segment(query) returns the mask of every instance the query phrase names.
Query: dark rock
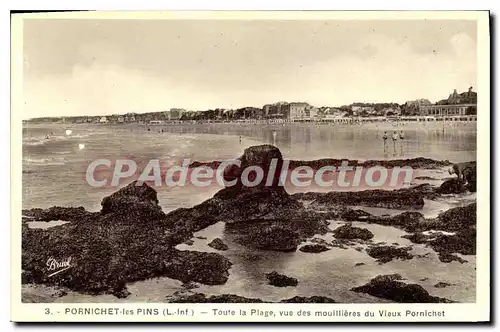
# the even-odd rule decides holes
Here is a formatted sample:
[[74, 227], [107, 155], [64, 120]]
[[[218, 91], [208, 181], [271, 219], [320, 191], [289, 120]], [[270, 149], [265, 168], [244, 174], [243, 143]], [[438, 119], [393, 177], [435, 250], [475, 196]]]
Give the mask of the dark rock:
[[300, 243], [305, 239], [315, 234], [325, 234], [328, 229], [327, 223], [323, 220], [315, 220], [299, 219], [283, 220], [255, 220], [244, 223], [238, 223], [226, 224], [226, 230], [234, 236], [234, 240], [239, 243], [257, 249], [279, 251], [295, 251]]
[[194, 236], [198, 239], [206, 240], [207, 238], [203, 236]]
[[131, 294], [124, 286], [123, 288], [117, 289], [112, 294], [118, 298], [126, 298]]
[[190, 239], [188, 241], [187, 239], [184, 243], [187, 245], [192, 246], [194, 243], [194, 241]]
[[[448, 262], [456, 261], [463, 263], [467, 261], [453, 254], [458, 253], [465, 255], [476, 255], [476, 203], [472, 203], [467, 206], [453, 208], [440, 214], [437, 218], [416, 222], [405, 229], [416, 233], [401, 236], [415, 243], [425, 243], [438, 253], [439, 259], [443, 262], [450, 263]], [[436, 231], [424, 234], [422, 231], [434, 230]]]
[[447, 282], [439, 282], [433, 286], [436, 288], [444, 288], [450, 286], [451, 286], [455, 285]]
[[373, 216], [369, 213], [359, 209], [348, 209], [341, 213], [341, 219], [348, 221], [351, 221], [366, 220]]
[[408, 260], [413, 258], [413, 255], [409, 253], [412, 247], [400, 247], [400, 248], [392, 246], [375, 246], [367, 249], [368, 255], [376, 259], [380, 263], [386, 263], [393, 260], [395, 258], [403, 260]]
[[[236, 184], [232, 187], [226, 188], [226, 192], [237, 192], [239, 193], [248, 189], [263, 188], [270, 188], [285, 192], [284, 191], [283, 187], [278, 185], [280, 176], [279, 177], [283, 164], [283, 158], [279, 149], [271, 145], [261, 145], [257, 146], [252, 146], [246, 149], [243, 154], [239, 159], [241, 163], [241, 166], [232, 165], [225, 168], [223, 176], [225, 181], [231, 181], [236, 180]], [[241, 175], [245, 169], [250, 166], [259, 166], [264, 172], [264, 176], [261, 182], [255, 187], [250, 188], [245, 186], [241, 181]], [[271, 175], [269, 171], [272, 165], [273, 159], [275, 163], [275, 173]], [[255, 172], [251, 172], [248, 179], [252, 182], [255, 178]], [[270, 180], [270, 186], [266, 186], [267, 178], [269, 174], [273, 177]]]
[[36, 208], [28, 210], [23, 210], [22, 213], [24, 221], [46, 221], [46, 222], [58, 220], [69, 221], [79, 221], [85, 218], [93, 216], [95, 214], [90, 212], [86, 211], [84, 207], [79, 207], [75, 208], [71, 207], [63, 207], [56, 206], [45, 209]]
[[464, 171], [464, 177], [467, 183], [466, 188], [471, 192], [476, 192], [477, 188], [476, 187], [476, 166], [474, 163], [474, 165], [470, 167]]
[[434, 177], [424, 176], [419, 176], [415, 177], [415, 180], [438, 180], [440, 179], [432, 178]]
[[437, 219], [440, 223], [439, 228], [437, 229], [444, 230], [449, 232], [460, 231], [465, 228], [474, 227], [476, 226], [476, 218], [477, 214], [476, 209], [476, 203], [473, 203], [463, 207], [458, 207], [450, 209], [440, 214]]
[[295, 278], [280, 274], [275, 271], [274, 271], [270, 273], [266, 273], [266, 277], [271, 285], [278, 287], [296, 286], [298, 284], [298, 280]]
[[422, 208], [424, 204], [424, 199], [425, 195], [416, 188], [402, 188], [404, 189], [390, 190], [382, 190], [378, 189], [370, 190], [347, 192], [339, 192], [317, 193], [315, 200], [311, 203], [312, 207], [319, 207], [331, 205], [335, 205], [344, 206], [344, 205], [377, 207], [396, 209]]
[[124, 214], [130, 215], [131, 214], [141, 216], [141, 218], [160, 219], [166, 217], [158, 203], [157, 195], [156, 191], [145, 183], [139, 184], [137, 180], [133, 182], [109, 196], [105, 197], [102, 201], [101, 206], [102, 204], [101, 214], [105, 214], [114, 213], [123, 215]]
[[218, 219], [227, 223], [233, 223], [246, 222], [252, 220], [293, 219], [305, 214], [305, 210], [302, 204], [296, 200], [291, 198], [282, 187], [273, 188], [269, 187], [259, 188], [248, 188], [238, 191], [233, 186], [222, 190], [215, 194], [214, 198], [220, 210]]
[[353, 225], [347, 224], [336, 228], [333, 232], [333, 233], [336, 238], [347, 239], [355, 239], [368, 240], [372, 238], [374, 236], [372, 232], [371, 232], [367, 229], [356, 227], [351, 226]]
[[356, 263], [355, 266], [356, 267], [365, 265], [365, 263], [359, 262], [361, 263]]
[[347, 241], [340, 239], [333, 239], [331, 243], [332, 246], [338, 248], [344, 249], [348, 249], [348, 247], [346, 247]]
[[330, 298], [322, 296], [316, 296], [306, 297], [296, 296], [291, 298], [280, 301], [282, 303], [336, 303], [338, 302]]
[[308, 244], [299, 248], [300, 251], [308, 253], [318, 253], [330, 250], [329, 248], [324, 245], [320, 244]]
[[229, 249], [227, 245], [219, 238], [215, 238], [215, 239], [211, 241], [208, 245], [209, 246], [217, 250], [224, 251], [228, 250]]
[[417, 233], [408, 234], [401, 236], [401, 237], [409, 240], [414, 243], [419, 244], [427, 243], [432, 237], [428, 235], [426, 235], [421, 232], [417, 232]]
[[423, 278], [418, 281], [424, 282], [430, 279], [427, 277], [425, 277]]
[[457, 261], [462, 264], [465, 263], [469, 262], [468, 261], [456, 255], [445, 252], [438, 252], [438, 257], [440, 261], [445, 263], [449, 263], [453, 261]]
[[[197, 293], [182, 291], [178, 291], [173, 294], [166, 297], [166, 302], [173, 303], [266, 303], [260, 299], [248, 298], [231, 294], [226, 294], [207, 296], [201, 293]], [[306, 297], [296, 296], [291, 298], [280, 301], [280, 303], [337, 303], [336, 301], [330, 298], [322, 296], [316, 296]]]
[[207, 297], [207, 296], [201, 293], [195, 293], [182, 291], [178, 291], [171, 295], [166, 297], [166, 301], [170, 303], [263, 303], [263, 301], [259, 299], [246, 298], [241, 296], [230, 294], [215, 295]]
[[201, 293], [194, 293], [190, 291], [177, 291], [171, 295], [168, 296], [167, 295], [165, 299], [167, 303], [206, 303], [207, 299], [205, 295]]
[[317, 244], [322, 244], [327, 245], [327, 241], [321, 238], [314, 237], [316, 238], [312, 238], [310, 241]]
[[[297, 160], [290, 160], [290, 164], [289, 168], [293, 169], [300, 166], [308, 166], [315, 170], [317, 170], [325, 166], [333, 166], [337, 167], [341, 165], [343, 161], [347, 161], [349, 166], [358, 166], [367, 167], [380, 166], [388, 168], [401, 167], [410, 167], [414, 169], [436, 169], [452, 165], [451, 161], [445, 160], [443, 161], [435, 160], [428, 158], [419, 157], [415, 158], [386, 160], [370, 160], [361, 162], [357, 160], [335, 159], [327, 158], [309, 161]], [[220, 161], [200, 162], [195, 161], [188, 166], [191, 167], [208, 166], [214, 169], [218, 168], [221, 163]]]
[[181, 285], [183, 288], [188, 290], [197, 288], [201, 285], [199, 283], [193, 282], [186, 282], [188, 283], [184, 283]]
[[446, 180], [445, 180], [436, 191], [440, 194], [456, 194], [463, 193], [467, 189], [464, 183], [457, 178], [451, 178]]
[[442, 298], [432, 296], [421, 286], [417, 284], [407, 284], [399, 280], [403, 279], [398, 275], [379, 275], [371, 280], [369, 283], [362, 286], [352, 288], [351, 290], [355, 292], [364, 293], [377, 297], [386, 299], [401, 303], [449, 303], [452, 301]]
[[171, 278], [179, 280], [185, 283], [192, 282], [197, 282], [208, 285], [215, 285], [224, 284], [230, 275], [228, 271], [232, 264], [228, 259], [221, 255], [215, 253], [211, 253], [191, 251], [177, 251], [171, 253], [169, 259], [164, 261], [164, 275]]

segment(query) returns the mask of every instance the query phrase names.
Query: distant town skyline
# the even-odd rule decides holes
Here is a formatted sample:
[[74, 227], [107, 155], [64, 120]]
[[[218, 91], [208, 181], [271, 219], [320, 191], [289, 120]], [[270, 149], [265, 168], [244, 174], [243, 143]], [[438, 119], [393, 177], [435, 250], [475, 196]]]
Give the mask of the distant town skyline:
[[392, 102], [399, 103], [424, 98], [435, 102], [447, 97], [455, 89], [462, 93], [471, 86], [476, 87], [476, 22], [471, 20], [355, 21], [330, 20], [326, 21], [182, 20], [53, 20], [32, 19], [24, 21], [24, 103], [23, 118], [88, 115], [102, 115], [164, 111], [177, 107], [192, 110], [223, 108], [233, 109], [249, 106], [258, 107], [280, 101], [304, 101], [316, 106], [339, 106], [359, 102]]

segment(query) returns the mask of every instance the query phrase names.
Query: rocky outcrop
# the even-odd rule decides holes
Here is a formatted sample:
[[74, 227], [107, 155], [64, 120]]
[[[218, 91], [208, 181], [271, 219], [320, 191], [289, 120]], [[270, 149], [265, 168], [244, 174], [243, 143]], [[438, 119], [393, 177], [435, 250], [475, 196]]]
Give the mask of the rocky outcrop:
[[457, 194], [465, 192], [467, 188], [466, 187], [464, 183], [457, 178], [451, 178], [446, 180], [435, 190], [440, 194]]
[[455, 285], [447, 282], [439, 282], [433, 286], [436, 288], [444, 288], [450, 286], [451, 286]]
[[374, 246], [367, 249], [367, 254], [371, 257], [375, 258], [379, 263], [386, 263], [395, 259], [408, 260], [413, 258], [414, 256], [408, 252], [411, 250], [411, 247], [406, 247], [384, 246]]
[[162, 211], [158, 203], [156, 191], [145, 183], [140, 184], [139, 182], [133, 180], [133, 182], [109, 196], [105, 197], [102, 201], [101, 206], [102, 204], [101, 214], [106, 214], [113, 213], [122, 215], [124, 214], [128, 215], [133, 214], [145, 219], [162, 219], [166, 216]]
[[208, 297], [204, 294], [200, 293], [195, 293], [187, 291], [178, 291], [173, 294], [165, 298], [166, 302], [171, 303], [263, 303], [263, 301], [259, 299], [248, 298], [236, 295], [230, 294], [213, 295]]
[[[169, 303], [274, 303], [272, 302], [266, 302], [259, 299], [243, 297], [238, 295], [230, 294], [226, 294], [207, 296], [201, 293], [195, 293], [187, 291], [178, 291], [173, 294], [166, 297], [165, 300]], [[308, 297], [297, 296], [279, 301], [278, 303], [337, 303], [336, 301], [330, 298], [322, 296], [314, 296]]]
[[[471, 192], [476, 192], [476, 162], [468, 162], [469, 166], [462, 171], [463, 179], [455, 178], [446, 179], [436, 191], [440, 194], [459, 194], [464, 192], [467, 190]], [[454, 165], [455, 168], [458, 165]]]
[[[176, 245], [192, 237], [190, 232], [197, 228], [190, 223], [188, 231], [176, 233], [174, 226], [164, 215], [157, 203], [156, 192], [145, 184], [137, 187], [134, 183], [103, 199], [103, 211], [99, 213], [87, 213], [81, 209], [72, 210], [51, 209], [35, 212], [33, 216], [44, 219], [59, 218], [63, 212], [75, 216], [73, 221], [60, 227], [55, 227], [42, 230], [22, 227], [22, 282], [60, 286], [76, 291], [93, 294], [109, 293], [121, 297], [127, 296], [126, 283], [161, 276], [168, 276], [185, 282], [194, 281], [207, 284], [220, 284], [227, 280], [230, 262], [222, 256], [214, 253], [181, 252], [174, 249]], [[67, 262], [70, 268], [53, 276], [47, 265], [50, 260], [57, 262]], [[76, 215], [83, 216], [77, 220]], [[58, 211], [56, 216], [53, 211]]]
[[432, 296], [421, 286], [417, 284], [407, 284], [401, 281], [401, 276], [396, 274], [394, 275], [380, 275], [374, 278], [368, 283], [362, 286], [352, 288], [351, 290], [355, 292], [368, 294], [377, 297], [386, 299], [400, 303], [450, 303], [451, 301], [443, 298]]
[[370, 190], [347, 192], [342, 192], [312, 193], [296, 194], [292, 196], [297, 199], [301, 199], [314, 200], [311, 204], [311, 208], [316, 209], [326, 208], [334, 206], [343, 206], [347, 205], [356, 206], [378, 207], [394, 209], [414, 209], [423, 208], [425, 193], [419, 189], [412, 188], [394, 190], [382, 190], [378, 189]]
[[336, 238], [343, 239], [355, 239], [368, 240], [373, 238], [373, 233], [368, 230], [364, 228], [354, 227], [350, 224], [346, 224], [337, 228], [333, 231], [333, 233]]
[[219, 238], [216, 238], [209, 243], [208, 242], [208, 246], [213, 248], [217, 250], [224, 251], [225, 251], [229, 249], [227, 245]]
[[299, 248], [300, 251], [308, 253], [318, 253], [330, 250], [328, 247], [322, 244], [308, 244]]
[[467, 261], [454, 254], [456, 253], [464, 255], [476, 255], [476, 203], [472, 203], [467, 206], [453, 208], [440, 214], [434, 219], [421, 221], [414, 223], [412, 227], [406, 230], [416, 232], [402, 237], [404, 237], [415, 243], [426, 244], [436, 251], [440, 260], [448, 263], [453, 261], [457, 261], [463, 263]]
[[258, 220], [246, 223], [226, 224], [226, 231], [233, 236], [234, 241], [249, 247], [262, 250], [282, 251], [287, 252], [296, 250], [298, 245], [306, 238], [318, 233], [323, 234], [327, 232], [327, 225], [325, 221], [308, 220], [300, 219], [293, 219], [291, 220]]
[[208, 285], [213, 285], [224, 284], [230, 275], [228, 271], [232, 264], [228, 259], [221, 255], [215, 253], [211, 253], [191, 251], [174, 251], [164, 261], [164, 275], [171, 278], [179, 280], [185, 283], [192, 282], [196, 282]]
[[338, 303], [334, 299], [322, 296], [314, 296], [308, 297], [296, 296], [291, 298], [280, 301], [282, 303]]
[[79, 207], [75, 208], [71, 207], [63, 207], [55, 206], [47, 209], [34, 208], [29, 210], [23, 210], [22, 214], [26, 221], [32, 220], [35, 221], [44, 221], [46, 222], [59, 220], [68, 221], [80, 221], [83, 219], [94, 216], [96, 214], [86, 211], [84, 207]]
[[[437, 169], [454, 164], [447, 160], [442, 161], [430, 159], [428, 158], [418, 157], [416, 158], [385, 160], [370, 160], [364, 161], [340, 159], [325, 158], [311, 161], [297, 160], [290, 160], [290, 168], [295, 168], [301, 166], [308, 166], [315, 170], [317, 170], [325, 166], [333, 166], [338, 167], [342, 165], [342, 162], [347, 161], [349, 166], [357, 167], [358, 166], [367, 167], [380, 166], [388, 168], [401, 167], [410, 167], [414, 169]], [[195, 161], [188, 166], [191, 168], [202, 166], [207, 166], [215, 169], [219, 167], [221, 163], [220, 161], [200, 162]]]
[[298, 284], [298, 280], [295, 278], [280, 274], [275, 271], [266, 274], [266, 278], [268, 279], [269, 284], [278, 287], [296, 286]]

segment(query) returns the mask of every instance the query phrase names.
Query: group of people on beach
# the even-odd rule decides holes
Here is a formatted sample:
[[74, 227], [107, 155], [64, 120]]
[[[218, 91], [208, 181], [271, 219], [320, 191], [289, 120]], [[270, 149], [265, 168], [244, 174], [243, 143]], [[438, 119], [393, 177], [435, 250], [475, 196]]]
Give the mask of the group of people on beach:
[[[399, 139], [401, 141], [401, 145], [404, 138], [404, 134], [402, 130], [401, 130], [399, 134], [398, 134], [396, 130], [392, 135], [392, 139], [394, 151], [396, 151], [396, 143]], [[386, 151], [386, 147], [387, 141], [389, 137], [387, 131], [385, 131], [382, 137], [383, 138], [384, 146], [384, 151]]]

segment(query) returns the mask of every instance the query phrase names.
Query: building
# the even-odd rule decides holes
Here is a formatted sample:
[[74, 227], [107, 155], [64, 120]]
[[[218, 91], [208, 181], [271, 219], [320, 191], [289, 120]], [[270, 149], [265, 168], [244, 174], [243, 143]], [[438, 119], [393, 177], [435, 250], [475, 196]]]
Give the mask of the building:
[[463, 93], [459, 94], [455, 88], [454, 92], [448, 96], [449, 97], [438, 102], [434, 105], [429, 105], [421, 107], [420, 110], [421, 110], [420, 115], [427, 116], [436, 116], [440, 117], [453, 116], [477, 115], [477, 93], [473, 91], [471, 86], [468, 91]]
[[477, 104], [455, 104], [453, 105], [432, 105], [423, 107], [422, 110], [421, 115], [428, 116], [454, 116], [477, 115]]
[[102, 116], [99, 121], [99, 123], [107, 123], [108, 122], [107, 117], [103, 116]]
[[313, 121], [316, 117], [318, 113], [318, 109], [304, 102], [293, 102], [288, 104], [281, 106], [281, 110], [283, 114], [287, 114], [288, 118], [291, 122], [298, 121]]

